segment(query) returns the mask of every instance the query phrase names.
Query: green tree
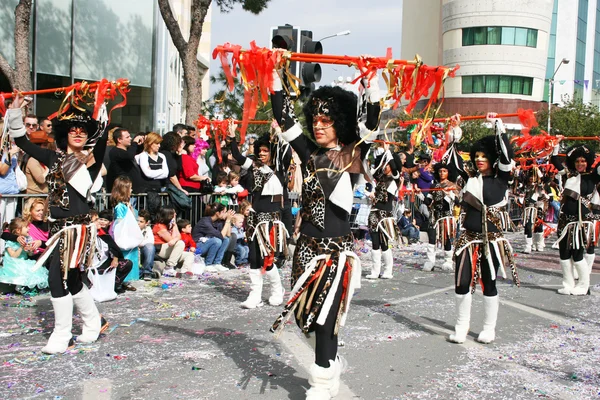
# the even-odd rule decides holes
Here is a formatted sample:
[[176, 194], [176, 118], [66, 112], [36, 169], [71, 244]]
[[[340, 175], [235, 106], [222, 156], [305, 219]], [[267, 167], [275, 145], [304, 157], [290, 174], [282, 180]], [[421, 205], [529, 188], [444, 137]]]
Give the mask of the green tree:
[[[206, 70], [197, 61], [198, 50], [205, 18], [211, 4], [213, 0], [191, 0], [190, 15], [190, 28], [188, 41], [184, 39], [180, 26], [171, 9], [170, 0], [157, 0], [160, 12], [163, 19], [181, 59], [184, 73], [184, 80], [187, 92], [186, 105], [186, 122], [189, 126], [196, 120], [202, 109], [202, 80]], [[244, 10], [257, 14], [267, 7], [269, 0], [215, 0], [214, 2], [222, 12], [228, 12], [237, 4], [241, 4]]]

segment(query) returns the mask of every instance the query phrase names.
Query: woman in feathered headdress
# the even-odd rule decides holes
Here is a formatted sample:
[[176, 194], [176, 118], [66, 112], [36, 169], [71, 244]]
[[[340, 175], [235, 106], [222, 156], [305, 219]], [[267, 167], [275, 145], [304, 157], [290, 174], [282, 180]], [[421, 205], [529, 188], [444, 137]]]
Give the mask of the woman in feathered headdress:
[[[303, 134], [302, 128], [296, 119], [290, 99], [280, 87], [271, 98], [275, 117], [282, 130], [282, 138], [291, 144], [301, 160], [304, 180], [302, 187], [302, 224], [293, 259], [292, 276], [292, 292], [283, 312], [272, 327], [273, 332], [283, 328], [288, 317], [294, 315], [298, 325], [305, 334], [316, 337], [315, 363], [311, 365], [307, 399], [322, 399], [336, 396], [339, 388], [339, 379], [345, 363], [337, 354], [338, 338], [338, 328], [344, 324], [354, 289], [360, 287], [360, 262], [354, 251], [354, 241], [349, 222], [353, 203], [353, 180], [360, 174], [368, 174], [364, 163], [370, 144], [364, 140], [374, 131], [378, 129], [380, 108], [379, 99], [378, 78], [375, 73], [370, 82], [363, 81], [365, 99], [359, 109], [356, 95], [339, 87], [322, 87], [312, 93], [303, 109], [310, 137]], [[274, 86], [281, 83], [276, 78]]]
[[86, 268], [91, 266], [95, 255], [96, 232], [95, 225], [91, 223], [89, 212], [94, 199], [91, 195], [102, 187], [100, 173], [107, 140], [105, 125], [92, 118], [91, 114], [78, 108], [73, 107], [59, 114], [53, 125], [57, 147], [56, 151], [45, 149], [33, 144], [28, 140], [19, 107], [22, 102], [22, 96], [18, 94], [4, 117], [9, 126], [10, 136], [23, 151], [49, 168], [47, 179], [49, 190], [48, 195], [50, 238], [47, 243], [47, 250], [38, 261], [38, 265], [46, 264], [49, 270], [49, 285], [55, 317], [55, 326], [46, 346], [41, 350], [45, 353], [52, 354], [65, 352], [73, 344], [72, 331], [73, 305], [77, 308], [83, 320], [83, 332], [77, 338], [78, 343], [90, 343], [97, 340], [102, 330], [106, 329], [108, 325], [98, 312], [93, 298], [82, 281], [82, 273]]
[[455, 244], [455, 285], [457, 318], [455, 328], [455, 333], [450, 335], [449, 340], [456, 343], [463, 343], [469, 330], [472, 296], [478, 283], [482, 286], [484, 307], [483, 328], [477, 339], [480, 343], [491, 343], [495, 338], [495, 330], [499, 304], [498, 293], [496, 287], [496, 277], [499, 272], [505, 277], [504, 265], [510, 266], [514, 282], [519, 285], [516, 268], [512, 256], [512, 249], [502, 232], [501, 215], [507, 203], [506, 196], [514, 163], [512, 159], [513, 153], [505, 133], [505, 129], [501, 120], [496, 118], [494, 113], [490, 113], [487, 120], [492, 123], [496, 134], [484, 137], [476, 142], [471, 148], [470, 157], [477, 171], [477, 175], [468, 179], [463, 191], [462, 205], [464, 212], [463, 229]]
[[[594, 246], [596, 239], [594, 225], [594, 210], [600, 210], [600, 196], [595, 186], [600, 182], [600, 167], [594, 170], [595, 153], [585, 145], [573, 146], [566, 150], [566, 169], [562, 166], [557, 157], [559, 147], [557, 143], [551, 161], [561, 174], [568, 173], [568, 178], [564, 184], [563, 201], [559, 216], [557, 231], [559, 238], [559, 249], [560, 263], [563, 275], [562, 288], [558, 289], [558, 293], [568, 295], [588, 295], [590, 280], [590, 274], [595, 257]], [[575, 285], [574, 268], [580, 278]], [[556, 136], [560, 141], [563, 136]]]

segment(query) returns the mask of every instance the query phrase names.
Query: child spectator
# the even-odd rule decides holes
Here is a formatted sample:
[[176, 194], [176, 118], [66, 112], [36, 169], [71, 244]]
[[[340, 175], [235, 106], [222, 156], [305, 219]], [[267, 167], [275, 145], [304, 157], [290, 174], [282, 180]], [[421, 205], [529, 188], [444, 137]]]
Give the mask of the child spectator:
[[220, 171], [216, 176], [216, 186], [214, 187], [215, 199], [214, 201], [223, 205], [227, 207], [230, 203], [230, 198], [227, 193], [228, 177], [227, 173]]
[[123, 293], [127, 290], [136, 291], [136, 287], [124, 282], [125, 278], [130, 272], [133, 266], [132, 262], [124, 257], [123, 253], [112, 237], [109, 234], [107, 230], [113, 218], [111, 210], [105, 210], [100, 213], [90, 212], [91, 220], [97, 226], [97, 238], [96, 242], [97, 250], [92, 267], [97, 268], [98, 272], [102, 274], [108, 269], [116, 268], [115, 281], [115, 292], [119, 293]]
[[191, 234], [192, 228], [190, 221], [186, 219], [180, 219], [177, 223], [182, 239], [185, 245], [185, 249], [183, 250], [193, 253], [195, 253], [196, 248], [196, 244], [193, 239]]
[[159, 274], [153, 271], [156, 248], [154, 244], [154, 235], [150, 226], [151, 219], [150, 212], [144, 209], [139, 211], [138, 216], [138, 225], [144, 238], [139, 247], [140, 250], [143, 280], [159, 279]]
[[419, 240], [419, 229], [415, 225], [416, 221], [411, 218], [413, 213], [409, 210], [405, 210], [399, 222], [399, 227], [401, 232], [403, 236], [407, 237], [410, 244], [417, 243]]
[[0, 282], [3, 283], [17, 286], [17, 291], [23, 291], [24, 288], [35, 289], [43, 289], [48, 287], [48, 270], [45, 268], [39, 268], [34, 271], [33, 268], [37, 262], [28, 258], [29, 253], [33, 251], [32, 244], [33, 240], [29, 235], [29, 226], [28, 222], [21, 218], [14, 218], [9, 224], [5, 223], [5, 230], [7, 226], [10, 233], [17, 236], [21, 236], [25, 237], [26, 246], [22, 246], [17, 241], [6, 241], [2, 268], [0, 266]]
[[[136, 212], [131, 205], [132, 183], [131, 179], [127, 176], [119, 176], [114, 180], [110, 197], [110, 205], [114, 207], [115, 223], [119, 220], [125, 218], [126, 214], [131, 211], [136, 217]], [[122, 249], [121, 250], [125, 258], [131, 260], [133, 267], [129, 274], [125, 279], [127, 281], [139, 280], [140, 276], [139, 267], [139, 252], [137, 248], [133, 248], [128, 250]]]
[[248, 191], [241, 186], [239, 182], [240, 180], [240, 175], [232, 170], [228, 176], [228, 184], [227, 188], [225, 192], [230, 195], [230, 200], [229, 205], [238, 205], [238, 201], [248, 196]]
[[240, 267], [241, 266], [248, 263], [249, 247], [247, 243], [245, 235], [245, 231], [243, 227], [245, 219], [243, 215], [238, 213], [234, 215], [232, 219], [233, 225], [231, 229], [236, 236], [236, 243], [234, 253], [236, 266]]
[[191, 278], [193, 274], [191, 270], [194, 259], [194, 254], [184, 251], [185, 244], [182, 240], [176, 221], [176, 213], [174, 209], [167, 207], [160, 210], [152, 230], [154, 235], [154, 241], [157, 251], [156, 255], [161, 258], [166, 260], [166, 269], [163, 274], [172, 276], [176, 274], [175, 267], [182, 262], [181, 272], [177, 275], [182, 277]]

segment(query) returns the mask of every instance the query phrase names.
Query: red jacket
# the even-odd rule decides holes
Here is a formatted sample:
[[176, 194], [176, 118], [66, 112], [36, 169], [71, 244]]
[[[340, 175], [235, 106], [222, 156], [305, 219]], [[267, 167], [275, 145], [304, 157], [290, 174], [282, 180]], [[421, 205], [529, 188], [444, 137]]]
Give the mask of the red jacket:
[[191, 235], [192, 234], [184, 233], [180, 233], [181, 237], [181, 240], [183, 240], [185, 244], [185, 251], [189, 251], [189, 250], [191, 247], [196, 248], [196, 244]]
[[181, 186], [196, 189], [200, 189], [201, 183], [198, 181], [192, 181], [188, 179], [194, 175], [198, 175], [198, 169], [199, 167], [196, 161], [189, 155], [185, 154], [181, 156], [182, 165], [182, 169], [179, 173], [178, 178]]

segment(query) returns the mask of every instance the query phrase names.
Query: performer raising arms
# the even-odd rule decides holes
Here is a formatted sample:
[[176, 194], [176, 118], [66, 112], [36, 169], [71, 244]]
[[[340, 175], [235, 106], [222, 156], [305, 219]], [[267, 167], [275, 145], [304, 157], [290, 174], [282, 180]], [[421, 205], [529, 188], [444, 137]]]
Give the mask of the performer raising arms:
[[[27, 139], [20, 108], [24, 97], [16, 95], [11, 107], [7, 112], [5, 120], [9, 127], [10, 136], [23, 151], [49, 168], [49, 173], [46, 179], [49, 185], [48, 197], [50, 237], [47, 243], [47, 250], [37, 262], [41, 264], [47, 261], [51, 299], [55, 315], [55, 326], [47, 344], [41, 351], [48, 354], [63, 353], [72, 343], [72, 328], [73, 304], [77, 308], [83, 319], [83, 332], [76, 338], [79, 343], [90, 343], [96, 341], [99, 335], [108, 325], [100, 315], [90, 293], [82, 282], [82, 273], [86, 267], [91, 266], [94, 256], [96, 236], [95, 225], [91, 223], [89, 215], [92, 191], [101, 185], [93, 185], [99, 175], [106, 146], [105, 126], [92, 118], [90, 114], [73, 107], [59, 116], [53, 126], [58, 150], [52, 151], [33, 144]], [[85, 147], [93, 147], [93, 152], [86, 152]]]
[[374, 191], [371, 195], [373, 205], [368, 217], [369, 231], [372, 241], [372, 259], [373, 263], [371, 274], [366, 276], [367, 279], [379, 279], [383, 258], [383, 273], [380, 278], [391, 279], [393, 270], [393, 257], [390, 242], [396, 241], [400, 236], [397, 224], [392, 212], [393, 206], [400, 184], [400, 172], [402, 165], [399, 155], [389, 150], [389, 144], [384, 145], [385, 152], [376, 158], [371, 172], [376, 180]]
[[490, 344], [495, 338], [495, 331], [499, 302], [496, 286], [496, 276], [499, 269], [505, 275], [503, 266], [508, 265], [511, 269], [514, 282], [520, 285], [512, 255], [512, 249], [507, 240], [503, 237], [500, 216], [502, 209], [506, 204], [506, 194], [514, 163], [512, 159], [513, 152], [508, 141], [502, 121], [496, 118], [494, 113], [489, 113], [488, 120], [493, 124], [496, 134], [482, 138], [471, 147], [470, 156], [478, 172], [477, 176], [469, 178], [463, 190], [464, 228], [455, 244], [455, 276], [456, 308], [457, 316], [454, 334], [450, 334], [449, 341], [462, 344], [466, 339], [469, 328], [472, 294], [475, 290], [478, 281], [482, 287], [484, 298], [484, 319], [483, 330], [479, 335], [477, 341]]
[[[563, 274], [562, 288], [557, 290], [559, 294], [586, 295], [589, 289], [590, 275], [595, 256], [594, 249], [595, 236], [593, 210], [600, 210], [600, 199], [596, 186], [600, 180], [600, 167], [594, 170], [592, 166], [595, 159], [595, 153], [586, 146], [573, 146], [566, 150], [566, 171], [558, 160], [558, 146], [557, 144], [551, 161], [560, 172], [569, 174], [564, 186], [563, 197], [563, 203], [560, 211], [557, 231], [559, 238], [559, 249], [560, 263]], [[577, 272], [580, 278], [576, 286], [574, 282], [573, 267]], [[562, 140], [562, 136], [557, 136], [558, 140]]]
[[[357, 99], [354, 94], [339, 87], [322, 87], [312, 93], [303, 109], [310, 134], [314, 142], [302, 133], [302, 128], [297, 122], [290, 99], [280, 88], [271, 98], [275, 117], [283, 131], [282, 137], [290, 143], [302, 161], [303, 182], [302, 189], [302, 223], [293, 260], [291, 285], [293, 289], [284, 310], [273, 325], [272, 330], [283, 329], [288, 316], [295, 315], [297, 324], [305, 334], [314, 333], [316, 341], [315, 352], [315, 363], [311, 366], [309, 381], [311, 387], [307, 392], [307, 399], [328, 399], [337, 395], [344, 361], [337, 355], [338, 338], [338, 327], [344, 324], [354, 289], [360, 286], [360, 261], [353, 251], [354, 243], [349, 221], [353, 198], [353, 185], [351, 176], [366, 172], [363, 162], [370, 145], [362, 139], [378, 128], [378, 121], [380, 112], [378, 83], [376, 74], [370, 82], [363, 82], [365, 99], [360, 115], [366, 115], [365, 121], [357, 122]], [[274, 86], [281, 83], [277, 78]]]
[[247, 236], [249, 240], [249, 255], [251, 287], [251, 291], [246, 301], [241, 304], [243, 308], [251, 309], [262, 305], [263, 273], [267, 276], [271, 285], [271, 295], [268, 300], [270, 304], [276, 306], [282, 304], [285, 291], [282, 285], [278, 267], [274, 261], [275, 252], [287, 253], [286, 237], [290, 235], [281, 221], [280, 211], [288, 197], [287, 190], [286, 176], [292, 155], [288, 144], [273, 143], [267, 133], [254, 142], [254, 148], [258, 156], [255, 161], [242, 155], [238, 148], [235, 135], [235, 126], [231, 126], [230, 133], [232, 155], [243, 169], [248, 170], [252, 173], [252, 207], [246, 220], [247, 226]]

